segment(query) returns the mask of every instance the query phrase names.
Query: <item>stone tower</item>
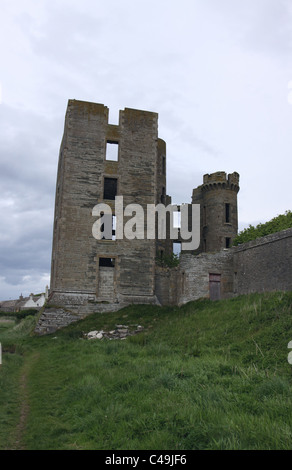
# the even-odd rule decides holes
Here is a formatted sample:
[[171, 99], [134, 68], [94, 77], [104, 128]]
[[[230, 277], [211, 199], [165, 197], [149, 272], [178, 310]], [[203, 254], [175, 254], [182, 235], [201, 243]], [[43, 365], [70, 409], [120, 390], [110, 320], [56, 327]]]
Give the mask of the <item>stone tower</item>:
[[[233, 295], [233, 250], [221, 250], [231, 246], [233, 238], [237, 235], [237, 194], [239, 190], [239, 174], [220, 172], [204, 175], [203, 184], [193, 190], [192, 204], [172, 205], [166, 189], [166, 144], [158, 135], [158, 113], [127, 108], [119, 112], [119, 125], [108, 123], [109, 110], [105, 105], [76, 100], [68, 100], [63, 136], [60, 148], [56, 186], [50, 290], [48, 300], [42, 312], [35, 330], [38, 334], [50, 333], [92, 313], [118, 310], [130, 304], [179, 305], [202, 297], [211, 298], [215, 292], [217, 298]], [[181, 254], [179, 264], [173, 264], [172, 252], [174, 244], [181, 244]], [[149, 212], [153, 216], [149, 225]]]
[[[104, 105], [69, 99], [66, 115], [64, 132], [60, 150], [57, 179], [51, 272], [50, 303], [70, 307], [91, 303], [98, 304], [117, 304], [121, 306], [128, 303], [155, 303], [155, 258], [158, 250], [164, 250], [167, 245], [154, 239], [115, 239], [115, 196], [123, 196], [123, 208], [131, 203], [141, 204], [146, 215], [146, 205], [164, 203], [170, 199], [166, 194], [166, 146], [164, 141], [158, 138], [158, 117], [157, 113], [126, 108], [119, 113], [119, 125], [108, 124], [108, 108]], [[95, 239], [91, 229], [96, 219], [92, 213], [94, 206], [105, 202], [112, 210], [112, 239]], [[125, 224], [128, 217], [124, 217]]]
[[198, 252], [216, 252], [223, 248], [231, 248], [233, 238], [237, 235], [238, 225], [237, 194], [239, 190], [239, 174], [235, 172], [227, 175], [225, 172], [215, 172], [215, 173], [203, 175], [203, 184], [193, 190], [192, 201], [193, 204], [200, 204], [201, 210], [201, 244]]

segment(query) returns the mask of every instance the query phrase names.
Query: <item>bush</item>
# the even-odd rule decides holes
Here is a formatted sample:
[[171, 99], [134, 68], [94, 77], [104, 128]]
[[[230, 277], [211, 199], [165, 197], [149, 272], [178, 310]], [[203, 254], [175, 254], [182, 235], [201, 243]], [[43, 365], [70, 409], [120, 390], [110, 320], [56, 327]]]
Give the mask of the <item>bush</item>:
[[33, 316], [37, 314], [39, 310], [35, 309], [31, 308], [31, 309], [22, 310], [18, 312], [6, 312], [0, 311], [0, 317], [6, 317], [13, 318], [16, 320], [20, 320], [25, 318], [28, 316]]
[[233, 243], [233, 247], [243, 243], [254, 240], [257, 238], [261, 237], [284, 230], [292, 227], [292, 212], [289, 210], [283, 214], [279, 215], [271, 220], [265, 223], [260, 223], [255, 227], [251, 225], [247, 228], [242, 231], [234, 238]]
[[178, 266], [179, 264], [180, 259], [179, 256], [173, 253], [170, 255], [164, 255], [164, 253], [161, 257], [157, 257], [156, 259], [156, 263], [158, 266], [165, 267], [170, 267], [170, 268]]

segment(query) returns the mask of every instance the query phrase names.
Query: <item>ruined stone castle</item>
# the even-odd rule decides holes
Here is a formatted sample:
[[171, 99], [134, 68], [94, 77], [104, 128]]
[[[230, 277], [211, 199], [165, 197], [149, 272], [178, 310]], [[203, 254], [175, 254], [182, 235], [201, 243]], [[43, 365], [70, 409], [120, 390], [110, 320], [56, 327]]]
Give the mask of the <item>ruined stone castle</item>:
[[[105, 105], [69, 99], [66, 115], [64, 133], [60, 149], [56, 189], [49, 305], [42, 313], [37, 329], [39, 333], [50, 332], [93, 312], [117, 310], [130, 304], [180, 305], [186, 302], [206, 297], [215, 300], [253, 291], [275, 289], [275, 281], [260, 273], [261, 282], [259, 286], [258, 271], [262, 257], [264, 264], [264, 271], [278, 269], [278, 282], [280, 289], [292, 289], [291, 280], [287, 281], [286, 269], [291, 270], [291, 254], [287, 268], [281, 268], [282, 260], [270, 256], [271, 251], [276, 250], [277, 254], [285, 249], [291, 253], [292, 230], [285, 231], [248, 246], [232, 247], [232, 242], [237, 233], [238, 227], [237, 195], [239, 190], [239, 173], [226, 174], [222, 171], [204, 175], [202, 184], [194, 190], [188, 208], [188, 224], [192, 225], [192, 204], [200, 208], [199, 241], [194, 250], [181, 250], [179, 265], [170, 267], [162, 261], [171, 258], [174, 244], [183, 246], [180, 229], [175, 240], [167, 235], [163, 240], [157, 236], [157, 225], [154, 238], [138, 237], [130, 239], [116, 236], [115, 215], [117, 196], [123, 196], [123, 210], [133, 204], [139, 204], [147, 214], [148, 205], [162, 205], [169, 207], [172, 198], [167, 194], [166, 169], [167, 164], [166, 144], [158, 135], [158, 113], [126, 108], [119, 113], [119, 125], [108, 124], [108, 109]], [[111, 208], [111, 233], [109, 237], [94, 238], [92, 228], [96, 219], [93, 209], [97, 204], [105, 204]], [[124, 212], [124, 225], [130, 220], [129, 214]], [[167, 217], [167, 229], [173, 222], [173, 218]]]

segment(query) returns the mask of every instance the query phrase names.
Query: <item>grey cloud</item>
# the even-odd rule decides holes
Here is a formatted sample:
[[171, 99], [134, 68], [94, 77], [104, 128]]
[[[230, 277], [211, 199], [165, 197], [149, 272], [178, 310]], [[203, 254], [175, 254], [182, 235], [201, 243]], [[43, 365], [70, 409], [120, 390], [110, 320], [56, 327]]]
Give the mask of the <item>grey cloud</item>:
[[[57, 154], [55, 146], [48, 142], [47, 135], [51, 133], [54, 126], [50, 121], [43, 117], [2, 105], [0, 109], [0, 115], [3, 123], [0, 144], [0, 182], [1, 190], [0, 199], [1, 219], [0, 242], [0, 294], [5, 300], [5, 289], [9, 291], [9, 286], [22, 286], [24, 277], [30, 273], [41, 278], [44, 272], [49, 272], [50, 264], [54, 195], [56, 170]], [[2, 290], [1, 286], [4, 278], [5, 283]]]
[[95, 12], [98, 12], [98, 8], [94, 8], [86, 12], [80, 11], [80, 7], [75, 9], [73, 4], [69, 8], [65, 8], [60, 3], [52, 2], [46, 8], [45, 14], [43, 19], [39, 21], [27, 13], [23, 13], [19, 18], [19, 24], [25, 36], [30, 39], [32, 50], [45, 60], [49, 58], [60, 66], [63, 64], [75, 66], [77, 61], [85, 57], [88, 61], [88, 51], [102, 46], [98, 41], [100, 34], [104, 28], [103, 24], [100, 19], [96, 18]]
[[[5, 279], [6, 286], [20, 285], [21, 286], [25, 277], [30, 274], [36, 277], [37, 276], [41, 277], [43, 273], [50, 271], [51, 245], [52, 225], [49, 220], [44, 220], [41, 213], [34, 218], [28, 218], [12, 228], [7, 224], [6, 229], [11, 236], [10, 240], [0, 241], [0, 277]], [[1, 285], [0, 288], [0, 294], [3, 301], [8, 295], [1, 291]]]
[[3, 121], [0, 145], [0, 165], [1, 171], [0, 176], [1, 188], [17, 189], [18, 184], [24, 183], [27, 190], [32, 191], [39, 186], [45, 191], [51, 191], [56, 172], [57, 152], [57, 140], [48, 139], [48, 135], [52, 135], [56, 134], [56, 129], [55, 125], [43, 116], [36, 115], [16, 109], [12, 109], [3, 104], [0, 108], [0, 119]]
[[216, 6], [214, 1], [214, 7], [218, 8], [219, 4], [223, 13], [230, 18], [232, 26], [238, 29], [238, 34], [234, 36], [244, 45], [254, 52], [262, 52], [269, 56], [273, 55], [275, 59], [290, 59], [292, 45], [291, 41], [292, 29], [292, 10], [290, 0], [257, 0], [257, 2], [250, 0], [243, 2], [235, 2], [232, 0], [224, 0]]

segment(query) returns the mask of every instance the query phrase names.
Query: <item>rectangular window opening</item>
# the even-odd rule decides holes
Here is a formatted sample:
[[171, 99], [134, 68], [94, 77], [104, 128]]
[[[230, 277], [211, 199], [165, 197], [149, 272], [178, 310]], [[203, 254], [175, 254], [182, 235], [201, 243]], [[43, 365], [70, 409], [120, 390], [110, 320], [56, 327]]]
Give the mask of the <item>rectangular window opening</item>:
[[181, 242], [176, 241], [174, 242], [173, 243], [173, 254], [179, 256], [180, 256], [181, 252]]
[[230, 237], [226, 237], [225, 242], [225, 246], [226, 248], [230, 248], [231, 244], [231, 238]]
[[116, 217], [115, 215], [111, 216], [112, 215], [108, 214], [101, 213], [101, 217], [102, 216], [104, 221], [101, 225], [100, 229], [103, 235], [101, 239], [104, 240], [116, 240]]
[[103, 198], [109, 200], [115, 200], [115, 196], [117, 195], [117, 178], [109, 178], [105, 177], [104, 180], [104, 193]]
[[115, 266], [115, 258], [106, 257], [102, 258], [103, 257], [99, 258], [99, 267], [110, 267], [114, 268]]
[[180, 230], [181, 226], [181, 212], [179, 211], [174, 211], [173, 214], [173, 228], [179, 228]]
[[114, 214], [112, 217], [112, 240], [116, 240], [116, 217]]
[[164, 250], [162, 249], [160, 249], [157, 254], [157, 256], [161, 261], [163, 259], [164, 255]]
[[225, 221], [226, 223], [230, 223], [230, 205], [231, 204], [227, 203], [225, 205]]
[[114, 161], [118, 161], [118, 146], [119, 148], [118, 142], [111, 141], [107, 141], [106, 146], [106, 160]]

